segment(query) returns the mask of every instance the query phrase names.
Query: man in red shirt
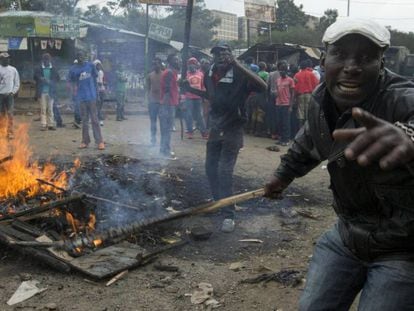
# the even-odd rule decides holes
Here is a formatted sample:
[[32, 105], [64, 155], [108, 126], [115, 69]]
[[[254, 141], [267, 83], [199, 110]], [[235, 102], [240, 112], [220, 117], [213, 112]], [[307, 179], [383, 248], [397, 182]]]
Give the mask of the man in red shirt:
[[311, 94], [317, 85], [318, 85], [319, 81], [313, 73], [312, 64], [311, 60], [305, 60], [300, 63], [300, 71], [294, 75], [295, 89], [297, 97], [298, 105], [298, 120], [302, 126], [307, 119], [307, 110], [308, 104], [311, 98]]
[[291, 103], [293, 102], [295, 86], [294, 80], [287, 75], [287, 63], [281, 63], [279, 69], [280, 77], [276, 80], [277, 86], [277, 93], [278, 95], [276, 99], [276, 113], [278, 121], [276, 122], [279, 124], [281, 131], [281, 135], [280, 144], [283, 146], [287, 146], [289, 141], [290, 135], [290, 121]]
[[[195, 120], [197, 127], [200, 131], [203, 138], [208, 138], [204, 121], [201, 112], [202, 98], [195, 94], [186, 91], [185, 96], [185, 101], [186, 113], [185, 117], [187, 130], [187, 139], [193, 139], [193, 119]], [[205, 90], [204, 83], [204, 76], [203, 72], [198, 69], [199, 63], [196, 58], [193, 57], [188, 60], [188, 70], [186, 78], [192, 88], [200, 90]]]
[[160, 85], [161, 93], [160, 108], [159, 112], [160, 126], [161, 137], [160, 146], [160, 152], [162, 156], [172, 160], [176, 159], [175, 154], [171, 150], [170, 142], [171, 140], [171, 130], [173, 119], [173, 112], [175, 108], [179, 103], [178, 71], [180, 67], [178, 56], [175, 54], [170, 54], [167, 59], [168, 67], [162, 72]]

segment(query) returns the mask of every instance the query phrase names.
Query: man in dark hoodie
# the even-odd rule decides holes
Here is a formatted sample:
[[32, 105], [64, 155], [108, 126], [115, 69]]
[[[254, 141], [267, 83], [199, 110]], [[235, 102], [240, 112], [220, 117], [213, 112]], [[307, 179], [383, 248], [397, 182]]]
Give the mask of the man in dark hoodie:
[[414, 310], [414, 135], [414, 84], [384, 68], [384, 52], [390, 43], [390, 33], [386, 28], [371, 20], [344, 18], [331, 25], [326, 31], [323, 38], [327, 51], [320, 61], [325, 71], [325, 81], [313, 92], [309, 105], [308, 118], [288, 152], [284, 155], [272, 181], [266, 185], [266, 196], [277, 197], [297, 177], [305, 175], [322, 161], [327, 160], [334, 200], [334, 207], [339, 219], [332, 229], [322, 235], [316, 245], [309, 269], [305, 288], [301, 297], [299, 310], [348, 310], [360, 290], [359, 310]]
[[[243, 144], [243, 126], [247, 123], [246, 100], [251, 91], [263, 91], [267, 90], [267, 84], [256, 74], [241, 64], [233, 57], [230, 46], [224, 42], [218, 42], [211, 50], [213, 57], [213, 64], [204, 78], [205, 91], [198, 90], [190, 87], [189, 84], [185, 85], [188, 91], [210, 100], [210, 112], [209, 116], [210, 134], [207, 144], [206, 159], [206, 172], [213, 197], [216, 201], [233, 194], [233, 172], [237, 159], [239, 151]], [[223, 209], [224, 219], [221, 231], [231, 233], [234, 229], [234, 205]]]

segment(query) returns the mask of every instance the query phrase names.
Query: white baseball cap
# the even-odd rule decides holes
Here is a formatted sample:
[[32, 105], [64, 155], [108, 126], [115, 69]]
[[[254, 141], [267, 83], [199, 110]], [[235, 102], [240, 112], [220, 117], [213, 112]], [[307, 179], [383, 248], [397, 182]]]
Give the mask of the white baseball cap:
[[363, 36], [367, 38], [377, 45], [382, 48], [390, 46], [390, 33], [388, 29], [382, 25], [370, 19], [366, 19], [346, 17], [339, 20], [334, 23], [328, 27], [321, 41], [326, 44], [332, 44], [336, 42], [345, 36], [351, 34], [358, 34]]
[[0, 55], [0, 57], [5, 58], [7, 58], [11, 56], [6, 52], [1, 52]]

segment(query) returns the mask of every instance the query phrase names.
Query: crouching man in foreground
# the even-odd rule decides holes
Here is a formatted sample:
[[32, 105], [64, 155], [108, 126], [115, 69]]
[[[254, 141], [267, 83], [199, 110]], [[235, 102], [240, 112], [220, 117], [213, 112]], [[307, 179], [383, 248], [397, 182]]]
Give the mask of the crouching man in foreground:
[[266, 196], [277, 197], [294, 179], [305, 175], [322, 161], [327, 160], [338, 221], [331, 230], [322, 235], [316, 245], [308, 272], [307, 283], [300, 301], [300, 310], [348, 310], [360, 290], [359, 310], [414, 310], [414, 83], [400, 77], [384, 68], [384, 52], [390, 43], [390, 33], [386, 28], [370, 20], [345, 18], [335, 23], [326, 30], [323, 40], [326, 46], [326, 53], [320, 60], [326, 74], [326, 81], [313, 92], [309, 108], [309, 118], [297, 136], [291, 148], [284, 155], [272, 181], [266, 185]]

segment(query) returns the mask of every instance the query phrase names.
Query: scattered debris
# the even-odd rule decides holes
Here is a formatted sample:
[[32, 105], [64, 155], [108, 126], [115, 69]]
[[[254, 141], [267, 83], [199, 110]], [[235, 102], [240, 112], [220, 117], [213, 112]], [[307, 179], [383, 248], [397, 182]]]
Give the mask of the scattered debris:
[[107, 287], [110, 286], [119, 280], [123, 278], [128, 274], [128, 270], [125, 270], [116, 275], [110, 280], [107, 282], [105, 286]]
[[265, 148], [268, 150], [274, 152], [279, 152], [280, 150], [281, 149], [277, 146], [269, 146]]
[[20, 273], [19, 276], [21, 281], [28, 281], [32, 279], [32, 275], [28, 273]]
[[48, 288], [40, 288], [36, 286], [40, 282], [36, 280], [29, 280], [31, 281], [26, 281], [22, 282], [10, 299], [7, 302], [8, 305], [13, 305], [24, 301], [46, 290]]
[[179, 211], [174, 209], [174, 208], [170, 206], [166, 208], [166, 212], [167, 211], [172, 214], [179, 213]]
[[213, 232], [205, 227], [201, 225], [197, 225], [197, 226], [192, 227], [190, 233], [191, 237], [195, 240], [206, 240], [210, 238]]
[[45, 309], [50, 310], [57, 310], [58, 308], [56, 303], [49, 303], [45, 305]]
[[154, 269], [159, 270], [157, 271], [172, 272], [177, 272], [179, 271], [179, 267], [171, 265], [167, 265], [160, 262], [158, 262], [154, 264]]
[[235, 263], [231, 263], [229, 267], [230, 270], [237, 272], [244, 268], [245, 268], [245, 264], [241, 262], [233, 262]]
[[303, 217], [312, 219], [317, 220], [319, 219], [319, 216], [312, 214], [312, 212], [308, 211], [297, 211], [298, 214]]
[[194, 291], [191, 296], [191, 303], [194, 304], [203, 304], [213, 296], [213, 288], [211, 284], [209, 283], [201, 282]]
[[275, 281], [287, 286], [291, 286], [294, 287], [300, 284], [302, 279], [302, 276], [300, 271], [294, 270], [282, 270], [278, 272], [269, 273], [265, 273], [253, 278], [246, 279], [241, 281], [241, 283], [245, 283], [252, 284], [260, 283], [262, 282], [267, 283], [271, 281]]
[[259, 239], [242, 239], [238, 241], [240, 242], [244, 242], [255, 243], [259, 243], [259, 244], [263, 243], [263, 241]]

